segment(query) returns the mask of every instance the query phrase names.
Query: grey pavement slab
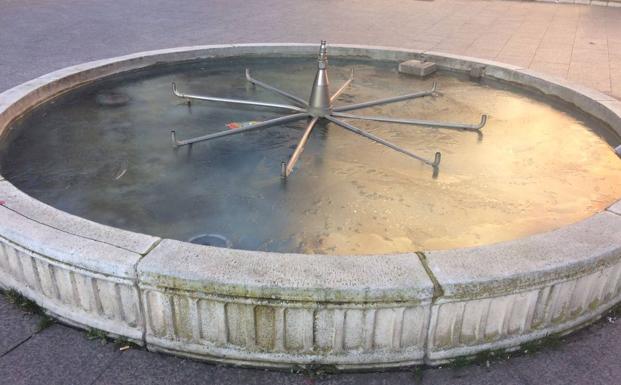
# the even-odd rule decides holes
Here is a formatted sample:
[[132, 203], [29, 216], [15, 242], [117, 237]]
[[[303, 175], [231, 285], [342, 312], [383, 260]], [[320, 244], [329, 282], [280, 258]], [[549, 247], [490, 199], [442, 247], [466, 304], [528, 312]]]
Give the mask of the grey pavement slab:
[[422, 372], [422, 378], [420, 384], [429, 385], [451, 384], [452, 385], [500, 385], [529, 385], [530, 383], [521, 378], [503, 363], [498, 364], [491, 364], [490, 367], [474, 365], [461, 368], [449, 368], [426, 370]]
[[161, 354], [153, 353], [138, 349], [130, 349], [121, 353], [118, 357], [101, 375], [92, 385], [128, 385], [135, 384], [146, 385], [150, 384], [157, 385], [165, 384], [170, 385], [181, 385], [204, 384], [216, 379], [217, 366]]
[[28, 339], [38, 331], [41, 317], [35, 314], [25, 312], [10, 303], [4, 295], [0, 295], [0, 357], [4, 355], [11, 350]]
[[392, 371], [373, 373], [355, 373], [339, 375], [334, 375], [316, 378], [310, 377], [304, 377], [305, 384], [329, 385], [344, 384], [359, 385], [357, 384], [372, 385], [410, 384], [421, 384], [422, 378], [420, 371], [411, 370], [401, 371]]
[[529, 383], [562, 384], [572, 383], [581, 384], [616, 384], [621, 383], [621, 366], [618, 355], [621, 351], [621, 320], [616, 320], [614, 324], [603, 320], [598, 323], [567, 337], [564, 343], [553, 349], [547, 349], [530, 356], [519, 357], [505, 362], [512, 370]]
[[33, 385], [37, 384], [46, 385], [68, 385], [73, 384], [80, 385], [92, 383], [107, 366], [121, 354], [116, 346], [110, 343], [104, 345], [97, 341], [90, 341], [83, 332], [59, 325], [54, 325], [33, 336], [25, 342], [0, 358], [0, 383], [15, 385]]
[[621, 60], [621, 8], [509, 1], [451, 0], [417, 1], [383, 0], [298, 1], [278, 0], [253, 1], [235, 0], [188, 0], [181, 2], [162, 0], [115, 0], [84, 2], [65, 0], [46, 2], [39, 0], [4, 0], [0, 5], [0, 91], [56, 69], [86, 61], [153, 49], [203, 44], [255, 42], [317, 42], [325, 38], [327, 42], [395, 46], [476, 56], [540, 70], [555, 74], [621, 97], [621, 76], [614, 68]]

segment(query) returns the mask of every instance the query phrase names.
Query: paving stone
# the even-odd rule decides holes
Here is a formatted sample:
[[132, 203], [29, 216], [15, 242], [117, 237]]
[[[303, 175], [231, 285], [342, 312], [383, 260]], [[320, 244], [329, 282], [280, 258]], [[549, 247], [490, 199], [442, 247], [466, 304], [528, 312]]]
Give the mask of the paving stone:
[[562, 78], [566, 78], [569, 68], [569, 64], [565, 64], [549, 62], [545, 62], [534, 60], [529, 67], [530, 69], [547, 74], [556, 76]]
[[421, 371], [405, 370], [378, 372], [352, 373], [333, 374], [331, 375], [321, 374], [317, 375], [301, 374], [282, 372], [236, 368], [226, 367], [218, 368], [217, 377], [218, 383], [225, 384], [241, 384], [256, 385], [269, 383], [274, 384], [326, 385], [368, 385], [419, 384], [422, 378]]
[[7, 299], [4, 295], [0, 295], [0, 357], [2, 356], [29, 338], [38, 331], [41, 317], [37, 315], [27, 313], [13, 304], [9, 303]]
[[0, 383], [15, 385], [55, 385], [69, 385], [73, 384], [80, 385], [92, 383], [99, 375], [120, 353], [114, 344], [109, 343], [104, 345], [97, 341], [88, 340], [83, 332], [59, 325], [53, 325], [32, 337], [15, 349], [0, 358]]
[[528, 68], [532, 60], [532, 56], [524, 55], [513, 55], [500, 53], [494, 60], [497, 61], [514, 65], [525, 68]]
[[499, 363], [491, 363], [489, 368], [484, 366], [473, 365], [461, 368], [449, 368], [435, 369], [423, 371], [421, 384], [428, 385], [457, 385], [474, 384], [481, 385], [485, 384], [494, 385], [500, 384], [505, 385], [528, 385], [529, 383], [522, 379], [511, 370], [504, 361]]
[[[241, 384], [248, 385], [275, 384], [300, 385], [311, 385], [318, 382], [319, 379], [311, 377], [293, 373], [286, 371], [275, 371], [228, 367], [220, 367], [216, 372], [216, 377], [219, 383], [226, 385], [230, 384], [233, 385]], [[348, 383], [346, 381], [338, 383]]]
[[570, 63], [572, 54], [572, 45], [562, 45], [556, 44], [555, 46], [549, 47], [539, 47], [536, 52], [534, 56], [534, 61], [568, 64]]
[[618, 384], [621, 377], [621, 366], [618, 362], [619, 347], [621, 346], [621, 323], [608, 324], [605, 320], [565, 338], [565, 341], [555, 348], [548, 348], [529, 356], [519, 357], [507, 361], [507, 365], [516, 373], [530, 383], [552, 384]]
[[604, 92], [610, 92], [611, 90], [610, 74], [608, 62], [599, 61], [587, 62], [577, 62], [571, 61], [568, 74], [568, 79], [570, 80]]
[[[140, 349], [130, 349], [121, 353], [119, 357], [107, 368], [103, 371], [99, 377], [92, 385], [110, 385], [121, 384], [126, 385], [137, 384], [146, 385], [150, 384], [157, 385], [165, 384], [170, 385], [180, 384], [184, 385], [203, 384], [209, 379], [215, 379], [217, 367], [213, 365], [161, 354], [153, 353]], [[218, 380], [219, 385], [227, 382]]]
[[357, 385], [389, 385], [398, 384], [403, 385], [416, 384], [420, 384], [422, 379], [422, 373], [419, 371], [406, 370], [408, 371], [390, 371], [374, 373], [353, 373], [321, 377], [317, 379], [307, 378], [305, 384], [313, 384], [313, 379], [317, 385], [342, 385], [346, 384]]

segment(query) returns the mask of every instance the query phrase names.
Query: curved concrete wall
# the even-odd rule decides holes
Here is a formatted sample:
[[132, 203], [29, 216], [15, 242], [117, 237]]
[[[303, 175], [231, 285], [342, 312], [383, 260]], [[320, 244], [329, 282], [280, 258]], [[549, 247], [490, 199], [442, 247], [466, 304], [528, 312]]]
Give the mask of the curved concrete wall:
[[[209, 360], [260, 366], [279, 367], [304, 364], [333, 365], [341, 369], [374, 368], [424, 363], [435, 364], [488, 349], [513, 348], [524, 342], [555, 333], [566, 332], [592, 320], [621, 300], [621, 203], [579, 223], [549, 233], [484, 247], [383, 256], [328, 256], [266, 253], [204, 247], [115, 229], [64, 213], [29, 197], [0, 177], [0, 242], [0, 286], [16, 289], [65, 321], [81, 327], [102, 329], [110, 334], [125, 336], [152, 349]], [[0, 94], [0, 134], [5, 134], [9, 124], [29, 109], [69, 89], [103, 77], [160, 63], [223, 56], [254, 55], [315, 55], [315, 45], [275, 44], [195, 47], [156, 51], [88, 63], [51, 73]], [[388, 48], [348, 46], [331, 46], [330, 56], [360, 56], [378, 59], [429, 59], [445, 69], [468, 72], [473, 66], [484, 67], [484, 76], [525, 86], [567, 101], [602, 120], [621, 133], [621, 103], [608, 96], [520, 68], [487, 61], [435, 53]]]

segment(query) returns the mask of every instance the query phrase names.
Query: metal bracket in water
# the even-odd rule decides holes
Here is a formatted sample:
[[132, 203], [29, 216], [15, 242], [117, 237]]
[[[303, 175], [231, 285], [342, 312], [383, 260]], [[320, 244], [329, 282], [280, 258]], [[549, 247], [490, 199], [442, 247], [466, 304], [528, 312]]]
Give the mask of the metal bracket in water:
[[215, 133], [184, 140], [178, 140], [175, 131], [171, 131], [171, 138], [174, 147], [182, 146], [223, 137], [261, 129], [305, 119], [309, 119], [303, 134], [288, 162], [281, 162], [281, 176], [286, 179], [291, 173], [318, 121], [324, 119], [351, 132], [364, 137], [410, 157], [418, 160], [432, 167], [434, 171], [433, 175], [437, 177], [441, 156], [441, 152], [435, 152], [434, 159], [430, 160], [354, 126], [339, 118], [414, 125], [433, 128], [441, 128], [480, 132], [487, 122], [487, 115], [482, 115], [479, 123], [471, 124], [433, 121], [414, 119], [405, 119], [377, 116], [358, 115], [345, 113], [349, 111], [424, 97], [436, 94], [437, 86], [435, 81], [431, 89], [403, 95], [353, 104], [338, 106], [332, 105], [351, 83], [354, 77], [353, 68], [348, 79], [332, 96], [329, 90], [327, 48], [326, 41], [321, 41], [319, 51], [317, 70], [308, 102], [298, 97], [252, 77], [249, 69], [246, 69], [245, 76], [248, 82], [273, 92], [289, 100], [290, 104], [267, 103], [259, 101], [217, 97], [202, 95], [185, 94], [178, 91], [174, 82], [172, 86], [173, 95], [188, 101], [197, 100], [263, 107], [292, 112], [288, 115], [247, 126], [242, 128]]

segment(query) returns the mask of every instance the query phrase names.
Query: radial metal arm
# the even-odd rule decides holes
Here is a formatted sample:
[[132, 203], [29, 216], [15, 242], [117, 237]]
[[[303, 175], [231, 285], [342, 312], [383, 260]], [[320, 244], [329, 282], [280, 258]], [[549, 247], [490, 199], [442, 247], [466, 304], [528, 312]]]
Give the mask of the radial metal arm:
[[175, 83], [172, 83], [172, 90], [174, 95], [181, 98], [208, 101], [220, 102], [236, 104], [248, 105], [266, 107], [289, 110], [300, 112], [305, 112], [306, 109], [295, 106], [273, 103], [262, 102], [249, 100], [236, 99], [215, 97], [211, 96], [196, 95], [190, 94], [185, 94], [178, 92], [177, 88]]
[[369, 107], [379, 105], [392, 103], [412, 99], [433, 95], [436, 91], [438, 83], [434, 82], [431, 90], [418, 92], [404, 95], [380, 99], [366, 102], [342, 106], [332, 108], [334, 112], [340, 112], [347, 111]]
[[296, 163], [300, 156], [309, 137], [312, 130], [319, 119], [319, 117], [314, 117], [308, 124], [301, 139], [300, 140], [294, 152], [289, 160], [285, 166], [283, 161], [282, 176], [283, 178], [287, 178], [291, 173]]
[[265, 128], [287, 123], [302, 119], [309, 115], [306, 113], [298, 113], [269, 120], [254, 124], [247, 127], [236, 129], [232, 129], [228, 131], [223, 131], [215, 133], [184, 140], [177, 140], [175, 130], [171, 131], [171, 137], [174, 147], [182, 146], [223, 137], [240, 134], [247, 132]]
[[346, 88], [350, 85], [353, 80], [354, 76], [354, 70], [352, 67], [351, 71], [350, 76], [346, 82], [330, 97], [330, 102], [334, 102]]
[[390, 148], [420, 161], [434, 168], [438, 167], [441, 160], [441, 153], [436, 151], [435, 156], [433, 161], [426, 159], [396, 145], [365, 131], [345, 122], [335, 118], [331, 116], [326, 116], [325, 118], [334, 123], [361, 136], [365, 137]]
[[344, 118], [384, 122], [417, 125], [436, 128], [442, 128], [473, 131], [480, 131], [480, 129], [484, 127], [487, 121], [487, 115], [482, 115], [479, 124], [468, 124], [445, 122], [430, 121], [426, 120], [392, 118], [379, 116], [368, 116], [334, 112], [333, 115], [339, 117]]
[[252, 84], [257, 85], [273, 92], [289, 99], [297, 103], [304, 108], [308, 107], [308, 103], [302, 99], [285, 91], [279, 89], [275, 87], [251, 77], [249, 69], [246, 69], [245, 72], [246, 79]]

